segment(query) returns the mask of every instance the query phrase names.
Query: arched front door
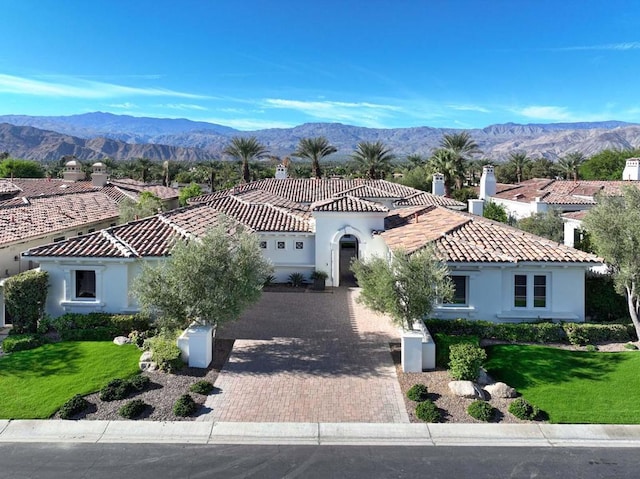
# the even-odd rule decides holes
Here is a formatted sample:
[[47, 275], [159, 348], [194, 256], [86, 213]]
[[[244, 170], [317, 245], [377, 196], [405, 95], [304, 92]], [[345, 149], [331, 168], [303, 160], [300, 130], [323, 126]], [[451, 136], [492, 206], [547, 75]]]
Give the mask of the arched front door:
[[359, 259], [359, 242], [357, 236], [350, 234], [345, 234], [340, 238], [339, 245], [339, 282], [341, 286], [348, 286], [356, 284], [355, 278], [351, 269], [351, 262], [355, 259]]

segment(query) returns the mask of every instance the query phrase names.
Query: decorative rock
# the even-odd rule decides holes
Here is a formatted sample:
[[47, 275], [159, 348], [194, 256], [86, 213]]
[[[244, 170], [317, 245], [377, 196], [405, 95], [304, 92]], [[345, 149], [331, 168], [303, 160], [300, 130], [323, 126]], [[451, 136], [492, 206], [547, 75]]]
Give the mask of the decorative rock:
[[476, 382], [480, 385], [487, 385], [492, 384], [495, 382], [491, 376], [482, 368], [480, 368], [479, 374]]
[[513, 388], [502, 382], [496, 382], [498, 383], [491, 384], [484, 387], [484, 390], [489, 393], [491, 397], [502, 398], [512, 398], [517, 397], [517, 391]]
[[152, 360], [152, 353], [149, 351], [145, 351], [141, 356], [139, 362], [139, 368], [143, 371], [154, 371], [158, 369], [157, 363]]
[[479, 399], [484, 400], [485, 397], [484, 392], [478, 385], [471, 381], [451, 381], [448, 385], [450, 390], [453, 394], [457, 396], [462, 397], [473, 399]]
[[131, 342], [130, 338], [123, 336], [118, 336], [113, 339], [113, 343], [120, 346], [126, 344], [130, 344]]

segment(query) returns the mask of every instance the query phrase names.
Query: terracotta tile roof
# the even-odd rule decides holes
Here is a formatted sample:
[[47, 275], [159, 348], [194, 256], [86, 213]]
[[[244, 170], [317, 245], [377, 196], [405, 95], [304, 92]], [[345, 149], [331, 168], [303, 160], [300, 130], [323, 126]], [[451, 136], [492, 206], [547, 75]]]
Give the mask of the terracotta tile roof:
[[399, 199], [397, 192], [392, 192], [383, 190], [376, 187], [372, 185], [360, 185], [350, 188], [335, 194], [338, 196], [348, 195], [360, 198], [392, 199], [394, 198]]
[[20, 192], [21, 191], [19, 187], [18, 187], [13, 183], [9, 180], [4, 179], [0, 179], [0, 196], [8, 195], [12, 195]]
[[381, 234], [391, 248], [402, 248], [410, 253], [418, 250], [428, 242], [433, 242], [439, 254], [446, 262], [483, 262], [512, 263], [523, 262], [598, 263], [602, 261], [594, 255], [586, 253], [484, 218], [439, 207], [433, 207], [420, 212], [416, 217], [408, 216], [404, 223], [398, 221], [397, 225]]
[[80, 181], [76, 182], [59, 179], [28, 179], [21, 178], [12, 180], [13, 184], [20, 189], [19, 195], [29, 198], [66, 194], [81, 193], [91, 191], [97, 191], [101, 188], [93, 186], [90, 181]]
[[91, 191], [83, 193], [30, 198], [26, 204], [22, 198], [18, 198], [23, 204], [8, 208], [0, 208], [0, 245], [37, 237], [73, 228], [79, 228], [83, 226], [113, 219], [115, 221], [119, 215], [117, 203], [99, 191]]
[[430, 205], [437, 206], [444, 206], [456, 209], [466, 209], [466, 205], [463, 203], [451, 198], [443, 197], [420, 191], [403, 199], [399, 200], [395, 203], [398, 206], [426, 206]]
[[164, 200], [175, 199], [179, 197], [179, 191], [176, 189], [159, 185], [153, 185], [130, 179], [110, 179], [109, 183], [123, 190], [139, 193], [146, 191], [150, 192], [159, 198]]
[[615, 196], [622, 194], [622, 187], [631, 185], [640, 188], [640, 181], [591, 181], [581, 180], [577, 181], [534, 178], [515, 185], [498, 184], [495, 197], [514, 201], [527, 202], [534, 201], [536, 197], [540, 197], [545, 203], [559, 205], [591, 205], [595, 204], [593, 197], [600, 192], [606, 195]]
[[366, 212], [375, 212], [380, 213], [389, 212], [388, 208], [380, 204], [350, 196], [343, 196], [338, 198], [326, 200], [314, 203], [310, 207], [313, 212], [341, 212], [348, 213], [355, 212], [359, 213]]
[[567, 213], [561, 215], [563, 218], [579, 220], [583, 220], [586, 215], [588, 212], [588, 210], [581, 210], [583, 211], [578, 211]]

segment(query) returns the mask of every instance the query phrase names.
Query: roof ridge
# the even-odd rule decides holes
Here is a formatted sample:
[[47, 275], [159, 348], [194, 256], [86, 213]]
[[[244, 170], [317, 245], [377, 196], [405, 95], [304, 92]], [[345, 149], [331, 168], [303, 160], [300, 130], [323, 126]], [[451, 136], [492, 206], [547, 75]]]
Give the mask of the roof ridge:
[[139, 256], [135, 250], [132, 247], [122, 240], [111, 233], [112, 228], [105, 229], [100, 230], [99, 234], [109, 241], [110, 243], [126, 257], [131, 257], [132, 255]]
[[160, 222], [165, 224], [171, 228], [184, 238], [195, 239], [196, 237], [194, 234], [188, 231], [174, 223], [169, 219], [162, 214], [155, 215]]

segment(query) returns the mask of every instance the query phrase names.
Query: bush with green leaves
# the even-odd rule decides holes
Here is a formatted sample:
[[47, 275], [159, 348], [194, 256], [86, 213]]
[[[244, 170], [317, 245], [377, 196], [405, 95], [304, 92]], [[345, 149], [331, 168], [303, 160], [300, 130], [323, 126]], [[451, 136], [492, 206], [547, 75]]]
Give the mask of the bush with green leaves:
[[487, 357], [486, 352], [481, 348], [469, 343], [460, 343], [451, 346], [450, 351], [449, 372], [453, 379], [458, 380], [462, 380], [475, 381], [478, 377], [480, 369]]
[[469, 405], [467, 409], [467, 413], [472, 417], [476, 419], [481, 421], [488, 422], [492, 420], [495, 414], [495, 409], [488, 402], [480, 400], [476, 400]]
[[466, 336], [450, 335], [441, 333], [433, 334], [434, 341], [436, 345], [436, 367], [449, 368], [450, 352], [450, 348], [453, 344], [468, 343], [479, 346], [479, 340], [477, 336]]
[[424, 401], [428, 399], [428, 389], [426, 385], [422, 384], [415, 384], [407, 391], [407, 395], [408, 399], [416, 402], [420, 402]]
[[638, 350], [638, 346], [632, 343], [626, 343], [624, 346], [625, 349], [630, 350]]
[[133, 419], [138, 417], [150, 406], [143, 401], [139, 399], [135, 399], [130, 401], [129, 401], [119, 408], [118, 413], [121, 417], [128, 419]]
[[184, 366], [181, 356], [181, 352], [176, 343], [176, 339], [178, 332], [172, 333], [166, 332], [145, 341], [143, 348], [152, 352], [152, 360], [157, 364], [159, 369], [169, 372], [179, 370]]
[[214, 385], [210, 382], [205, 380], [200, 380], [190, 386], [189, 391], [193, 392], [198, 394], [207, 395], [214, 389]]
[[299, 287], [303, 285], [305, 283], [305, 279], [303, 274], [298, 272], [295, 272], [290, 274], [288, 278], [288, 282], [294, 287]]
[[150, 325], [150, 321], [149, 317], [140, 314], [130, 315], [122, 315], [97, 312], [87, 314], [71, 313], [67, 313], [57, 318], [51, 320], [51, 325], [58, 333], [61, 339], [65, 341], [110, 341], [116, 336], [128, 336], [131, 331], [138, 330], [148, 330]]
[[85, 410], [89, 407], [89, 402], [83, 397], [81, 395], [77, 394], [67, 401], [61, 406], [59, 410], [59, 414], [60, 418], [65, 419], [69, 419]]
[[135, 390], [140, 392], [146, 390], [150, 384], [150, 380], [148, 376], [146, 376], [139, 374], [130, 379], [129, 381], [131, 388]]
[[521, 397], [514, 400], [509, 406], [508, 411], [517, 418], [523, 420], [535, 420], [540, 413], [540, 409], [538, 407], [531, 404], [525, 399]]
[[48, 286], [48, 273], [44, 271], [30, 270], [7, 278], [4, 282], [3, 289], [6, 309], [8, 313], [12, 318], [13, 330], [15, 334], [30, 333], [36, 333], [39, 321], [44, 317], [44, 310], [47, 296]]
[[120, 400], [124, 399], [128, 396], [132, 389], [131, 383], [127, 380], [123, 379], [113, 379], [105, 386], [100, 390], [99, 397], [102, 401], [108, 401]]
[[585, 314], [592, 321], [607, 322], [629, 317], [629, 312], [626, 298], [615, 290], [615, 286], [612, 278], [607, 275], [599, 275], [587, 273], [585, 280]]
[[17, 334], [13, 335], [10, 335], [2, 341], [2, 350], [6, 353], [34, 349], [42, 345], [43, 343], [42, 339], [37, 334]]
[[562, 327], [570, 344], [575, 345], [585, 345], [606, 342], [625, 342], [630, 340], [629, 331], [626, 325], [620, 324], [600, 324], [564, 323]]
[[174, 405], [173, 409], [174, 415], [181, 417], [185, 417], [193, 415], [198, 409], [198, 405], [189, 394], [185, 394], [180, 396]]
[[427, 399], [416, 406], [415, 414], [417, 418], [425, 422], [434, 423], [441, 422], [442, 418], [441, 413], [433, 401]]

